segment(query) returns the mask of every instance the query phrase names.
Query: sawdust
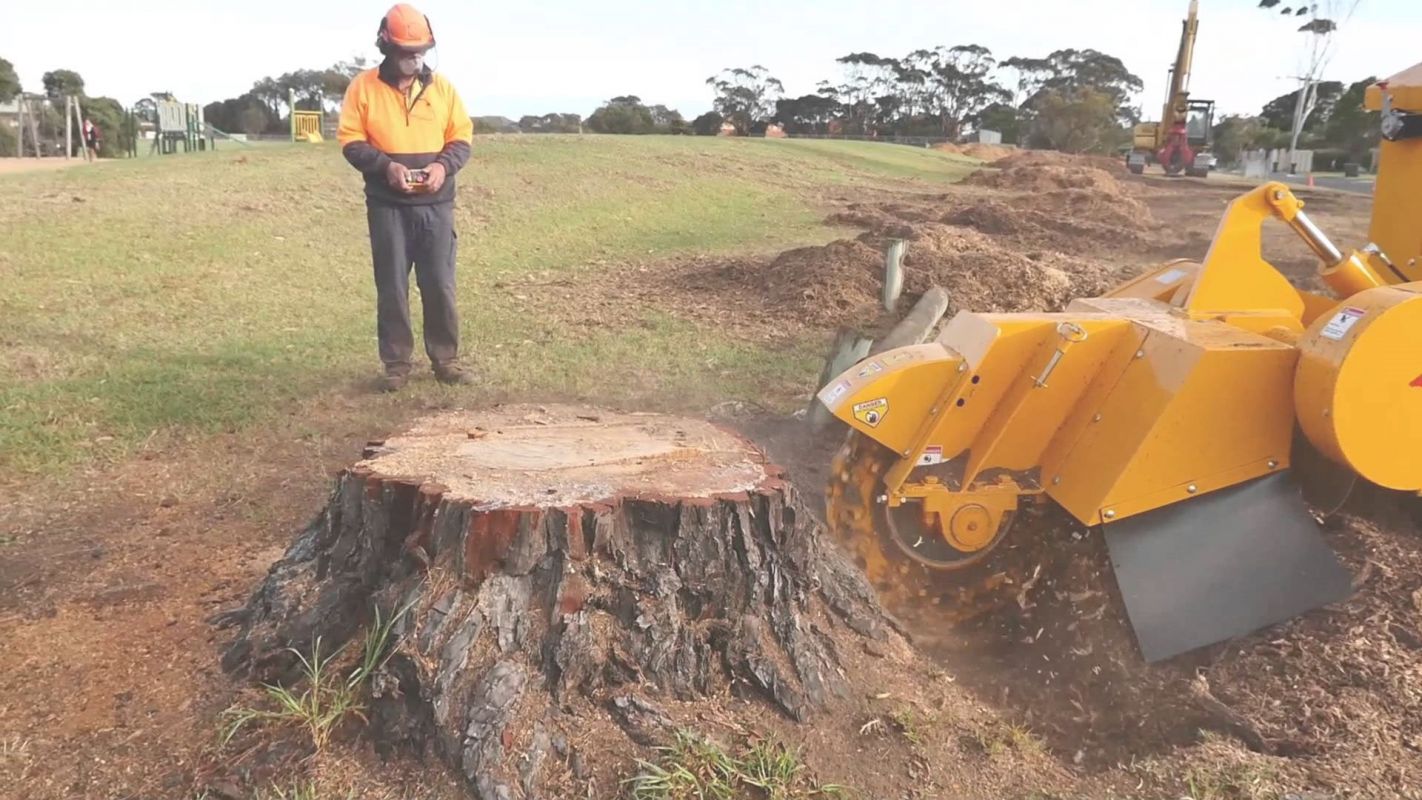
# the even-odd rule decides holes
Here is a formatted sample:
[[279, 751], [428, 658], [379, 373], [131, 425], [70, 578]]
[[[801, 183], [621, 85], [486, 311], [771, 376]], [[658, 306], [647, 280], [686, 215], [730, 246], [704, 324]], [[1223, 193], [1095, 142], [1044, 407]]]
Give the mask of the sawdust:
[[1033, 167], [1050, 166], [1077, 167], [1091, 167], [1119, 175], [1127, 175], [1123, 160], [1104, 156], [1067, 154], [1055, 151], [1041, 150], [1021, 150], [993, 162], [992, 166], [1001, 169], [1029, 166]]
[[[904, 222], [882, 212], [866, 212], [862, 220], [876, 227], [856, 240], [839, 240], [824, 246], [800, 248], [781, 254], [757, 276], [766, 300], [796, 319], [821, 323], [869, 324], [882, 314], [881, 291], [886, 250], [890, 238], [901, 233], [908, 243], [904, 261], [906, 294], [917, 295], [937, 284], [950, 291], [950, 310], [968, 309], [994, 311], [1060, 310], [1072, 297], [1097, 295], [1111, 284], [1112, 269], [1051, 250], [1022, 251], [994, 242], [993, 238], [976, 230], [938, 223]], [[746, 279], [743, 267], [724, 276], [730, 281]]]
[[1122, 184], [1107, 171], [1088, 166], [1021, 165], [991, 170], [980, 170], [967, 177], [963, 182], [968, 185], [1010, 190], [1021, 192], [1042, 192], [1069, 189], [1089, 190], [1111, 196], [1124, 195]]
[[859, 238], [784, 252], [756, 276], [735, 269], [724, 277], [732, 281], [751, 277], [769, 302], [810, 323], [869, 325], [883, 315], [880, 297], [886, 251], [893, 239], [906, 240], [905, 290], [912, 295], [938, 284], [949, 290], [952, 311], [967, 309], [1002, 312], [1059, 310], [1074, 297], [1095, 296], [1109, 289], [1120, 277], [1119, 251], [1147, 243], [1161, 226], [1137, 194], [1140, 189], [1124, 183], [1090, 159], [1025, 152], [998, 161], [1007, 167], [976, 172], [954, 193], [924, 196], [918, 200], [851, 204], [827, 218], [830, 224], [864, 229]]
[[1015, 146], [980, 143], [954, 144], [949, 143], [942, 143], [933, 148], [938, 151], [968, 156], [990, 162], [1009, 157], [1019, 152]]

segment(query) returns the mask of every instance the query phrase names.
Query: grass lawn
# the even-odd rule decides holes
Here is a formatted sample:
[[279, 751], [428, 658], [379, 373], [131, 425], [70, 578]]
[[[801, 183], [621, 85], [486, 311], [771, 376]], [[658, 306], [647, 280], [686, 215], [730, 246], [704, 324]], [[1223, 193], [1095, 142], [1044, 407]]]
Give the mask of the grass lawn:
[[[0, 177], [0, 283], [0, 465], [12, 478], [37, 477], [122, 457], [149, 438], [242, 429], [288, 412], [302, 399], [332, 390], [365, 397], [364, 383], [376, 374], [374, 299], [360, 182], [333, 144], [251, 147], [222, 143], [218, 151], [113, 162], [78, 169]], [[738, 339], [653, 308], [633, 306], [621, 327], [581, 328], [575, 307], [556, 319], [534, 314], [498, 282], [535, 272], [606, 270], [609, 292], [628, 267], [657, 264], [680, 254], [767, 252], [830, 239], [819, 200], [825, 191], [893, 182], [930, 185], [958, 179], [974, 167], [962, 157], [888, 144], [672, 137], [514, 136], [478, 138], [472, 161], [459, 178], [460, 292], [464, 349], [491, 378], [489, 387], [455, 391], [422, 380], [401, 396], [368, 398], [378, 404], [562, 398], [687, 410], [738, 397], [781, 408], [798, 403], [817, 370], [819, 339], [774, 344]]]

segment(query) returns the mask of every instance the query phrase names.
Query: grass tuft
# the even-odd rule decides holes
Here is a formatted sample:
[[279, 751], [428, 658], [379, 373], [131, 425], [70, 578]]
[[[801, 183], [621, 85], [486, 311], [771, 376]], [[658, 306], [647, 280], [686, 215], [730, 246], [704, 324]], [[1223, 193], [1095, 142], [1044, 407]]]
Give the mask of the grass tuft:
[[383, 619], [379, 606], [375, 607], [375, 619], [363, 638], [360, 658], [344, 679], [333, 669], [333, 664], [345, 649], [345, 645], [323, 658], [320, 637], [316, 637], [310, 657], [294, 648], [288, 648], [300, 661], [304, 689], [298, 690], [278, 685], [264, 684], [264, 694], [274, 708], [232, 707], [223, 713], [230, 720], [224, 729], [221, 741], [225, 745], [243, 728], [252, 723], [293, 725], [305, 730], [317, 751], [324, 750], [338, 726], [350, 716], [364, 720], [363, 691], [368, 681], [393, 653], [389, 645], [393, 625], [413, 606], [413, 601], [387, 619]]
[[663, 755], [655, 763], [638, 759], [639, 773], [623, 782], [630, 787], [631, 800], [734, 800], [738, 798], [767, 798], [771, 800], [811, 800], [815, 798], [849, 798], [848, 788], [834, 784], [816, 785], [810, 778], [797, 752], [776, 741], [760, 740], [734, 755], [712, 740], [689, 731], [678, 731], [673, 744], [659, 748]]

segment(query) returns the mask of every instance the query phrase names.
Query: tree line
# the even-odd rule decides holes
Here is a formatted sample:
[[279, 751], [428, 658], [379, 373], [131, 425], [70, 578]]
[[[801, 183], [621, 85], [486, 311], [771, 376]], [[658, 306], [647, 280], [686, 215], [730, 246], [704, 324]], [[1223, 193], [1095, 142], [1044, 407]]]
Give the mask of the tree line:
[[[1118, 153], [1130, 143], [1130, 128], [1142, 119], [1142, 110], [1131, 102], [1143, 84], [1117, 57], [1094, 50], [1060, 49], [1040, 58], [1016, 56], [1000, 60], [986, 47], [972, 44], [919, 49], [895, 58], [861, 51], [836, 58], [837, 76], [819, 82], [814, 93], [786, 97], [783, 84], [761, 65], [727, 68], [705, 80], [712, 93], [712, 109], [688, 122], [678, 110], [628, 94], [610, 98], [584, 119], [580, 114], [559, 112], [524, 116], [517, 121], [479, 117], [475, 129], [539, 133], [677, 134], [716, 135], [728, 128], [740, 135], [760, 135], [774, 124], [790, 135], [844, 135], [870, 138], [933, 137], [956, 139], [983, 128], [999, 132], [1004, 143], [1072, 152]], [[351, 78], [370, 65], [361, 57], [320, 69], [300, 69], [255, 81], [243, 95], [204, 106], [205, 121], [225, 132], [281, 134], [287, 132], [293, 97], [296, 109], [337, 112]], [[1376, 113], [1362, 109], [1363, 94], [1375, 77], [1351, 83], [1324, 80], [1311, 88], [1299, 147], [1315, 150], [1315, 163], [1327, 169], [1347, 161], [1363, 163], [1379, 139]], [[1226, 115], [1215, 124], [1215, 150], [1223, 164], [1235, 163], [1245, 149], [1287, 148], [1298, 96], [1296, 91], [1271, 100], [1256, 114]], [[104, 156], [120, 152], [128, 146], [123, 105], [111, 98], [85, 96], [83, 78], [72, 70], [56, 69], [43, 74], [43, 92], [52, 102], [42, 110], [41, 129], [62, 131], [62, 101], [66, 95], [80, 96], [82, 109], [102, 129]], [[21, 89], [13, 64], [0, 58], [0, 102], [12, 101]], [[153, 92], [133, 106], [139, 119], [156, 120], [156, 101], [173, 98], [169, 92]], [[0, 155], [15, 153], [14, 132], [0, 125]]]
[[[1366, 89], [1379, 79], [1374, 75], [1362, 80], [1347, 84], [1336, 81], [1323, 81], [1313, 86], [1313, 109], [1302, 125], [1298, 148], [1314, 151], [1314, 169], [1330, 170], [1341, 168], [1344, 163], [1370, 164], [1370, 152], [1380, 142], [1380, 122], [1378, 113], [1363, 108]], [[1255, 115], [1227, 115], [1215, 125], [1215, 152], [1223, 164], [1236, 164], [1245, 150], [1288, 148], [1299, 90], [1272, 99]]]
[[785, 97], [784, 84], [761, 65], [727, 68], [705, 80], [713, 95], [713, 109], [688, 122], [676, 109], [646, 103], [631, 93], [607, 100], [584, 121], [571, 114], [530, 115], [518, 120], [517, 129], [524, 132], [570, 132], [576, 129], [602, 133], [715, 135], [728, 128], [739, 135], [760, 135], [773, 124], [789, 134], [851, 135], [869, 137], [922, 136], [955, 139], [971, 129], [988, 128], [1001, 132], [1005, 142], [1082, 152], [1108, 150], [1129, 140], [1129, 126], [1140, 120], [1140, 112], [1129, 100], [1143, 85], [1118, 58], [1093, 50], [1062, 49], [1041, 57], [1015, 57], [999, 61], [989, 49], [976, 44], [916, 50], [898, 58], [866, 52], [850, 53], [835, 60], [841, 74], [819, 83], [815, 93]]
[[[35, 123], [48, 154], [54, 155], [63, 153], [65, 117], [64, 111], [65, 97], [79, 97], [81, 113], [99, 128], [101, 136], [100, 156], [110, 157], [126, 151], [134, 134], [125, 123], [126, 115], [123, 105], [112, 97], [87, 97], [83, 78], [74, 70], [56, 69], [44, 73], [41, 80], [43, 95], [48, 102], [31, 106], [29, 110], [35, 115]], [[0, 57], [0, 103], [10, 103], [20, 96], [23, 89], [14, 66], [10, 61]], [[18, 139], [11, 126], [0, 124], [0, 157], [18, 155]], [[76, 155], [83, 146], [81, 130], [73, 130], [71, 145]], [[31, 145], [26, 144], [27, 152], [32, 154]]]

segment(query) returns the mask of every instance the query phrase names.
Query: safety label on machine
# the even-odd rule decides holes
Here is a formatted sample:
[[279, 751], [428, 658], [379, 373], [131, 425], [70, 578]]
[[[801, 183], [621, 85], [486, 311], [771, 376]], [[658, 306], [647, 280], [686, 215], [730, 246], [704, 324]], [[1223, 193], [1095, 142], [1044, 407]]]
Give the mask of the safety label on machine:
[[1178, 269], [1171, 269], [1154, 278], [1158, 283], [1165, 284], [1170, 284], [1176, 282], [1188, 274], [1186, 270]]
[[861, 379], [869, 377], [874, 374], [879, 373], [883, 371], [883, 366], [877, 362], [871, 362], [856, 373], [856, 377]]
[[888, 410], [888, 402], [885, 397], [860, 403], [853, 405], [853, 415], [856, 419], [872, 428], [878, 426], [887, 414]]
[[847, 394], [850, 388], [849, 383], [842, 381], [829, 390], [824, 397], [824, 401], [827, 405], [835, 403]]
[[1337, 341], [1342, 339], [1348, 332], [1367, 312], [1363, 309], [1352, 307], [1347, 307], [1335, 315], [1325, 326], [1321, 332], [1322, 337]]
[[918, 466], [929, 466], [943, 463], [943, 449], [941, 445], [928, 445], [921, 455], [918, 462]]

